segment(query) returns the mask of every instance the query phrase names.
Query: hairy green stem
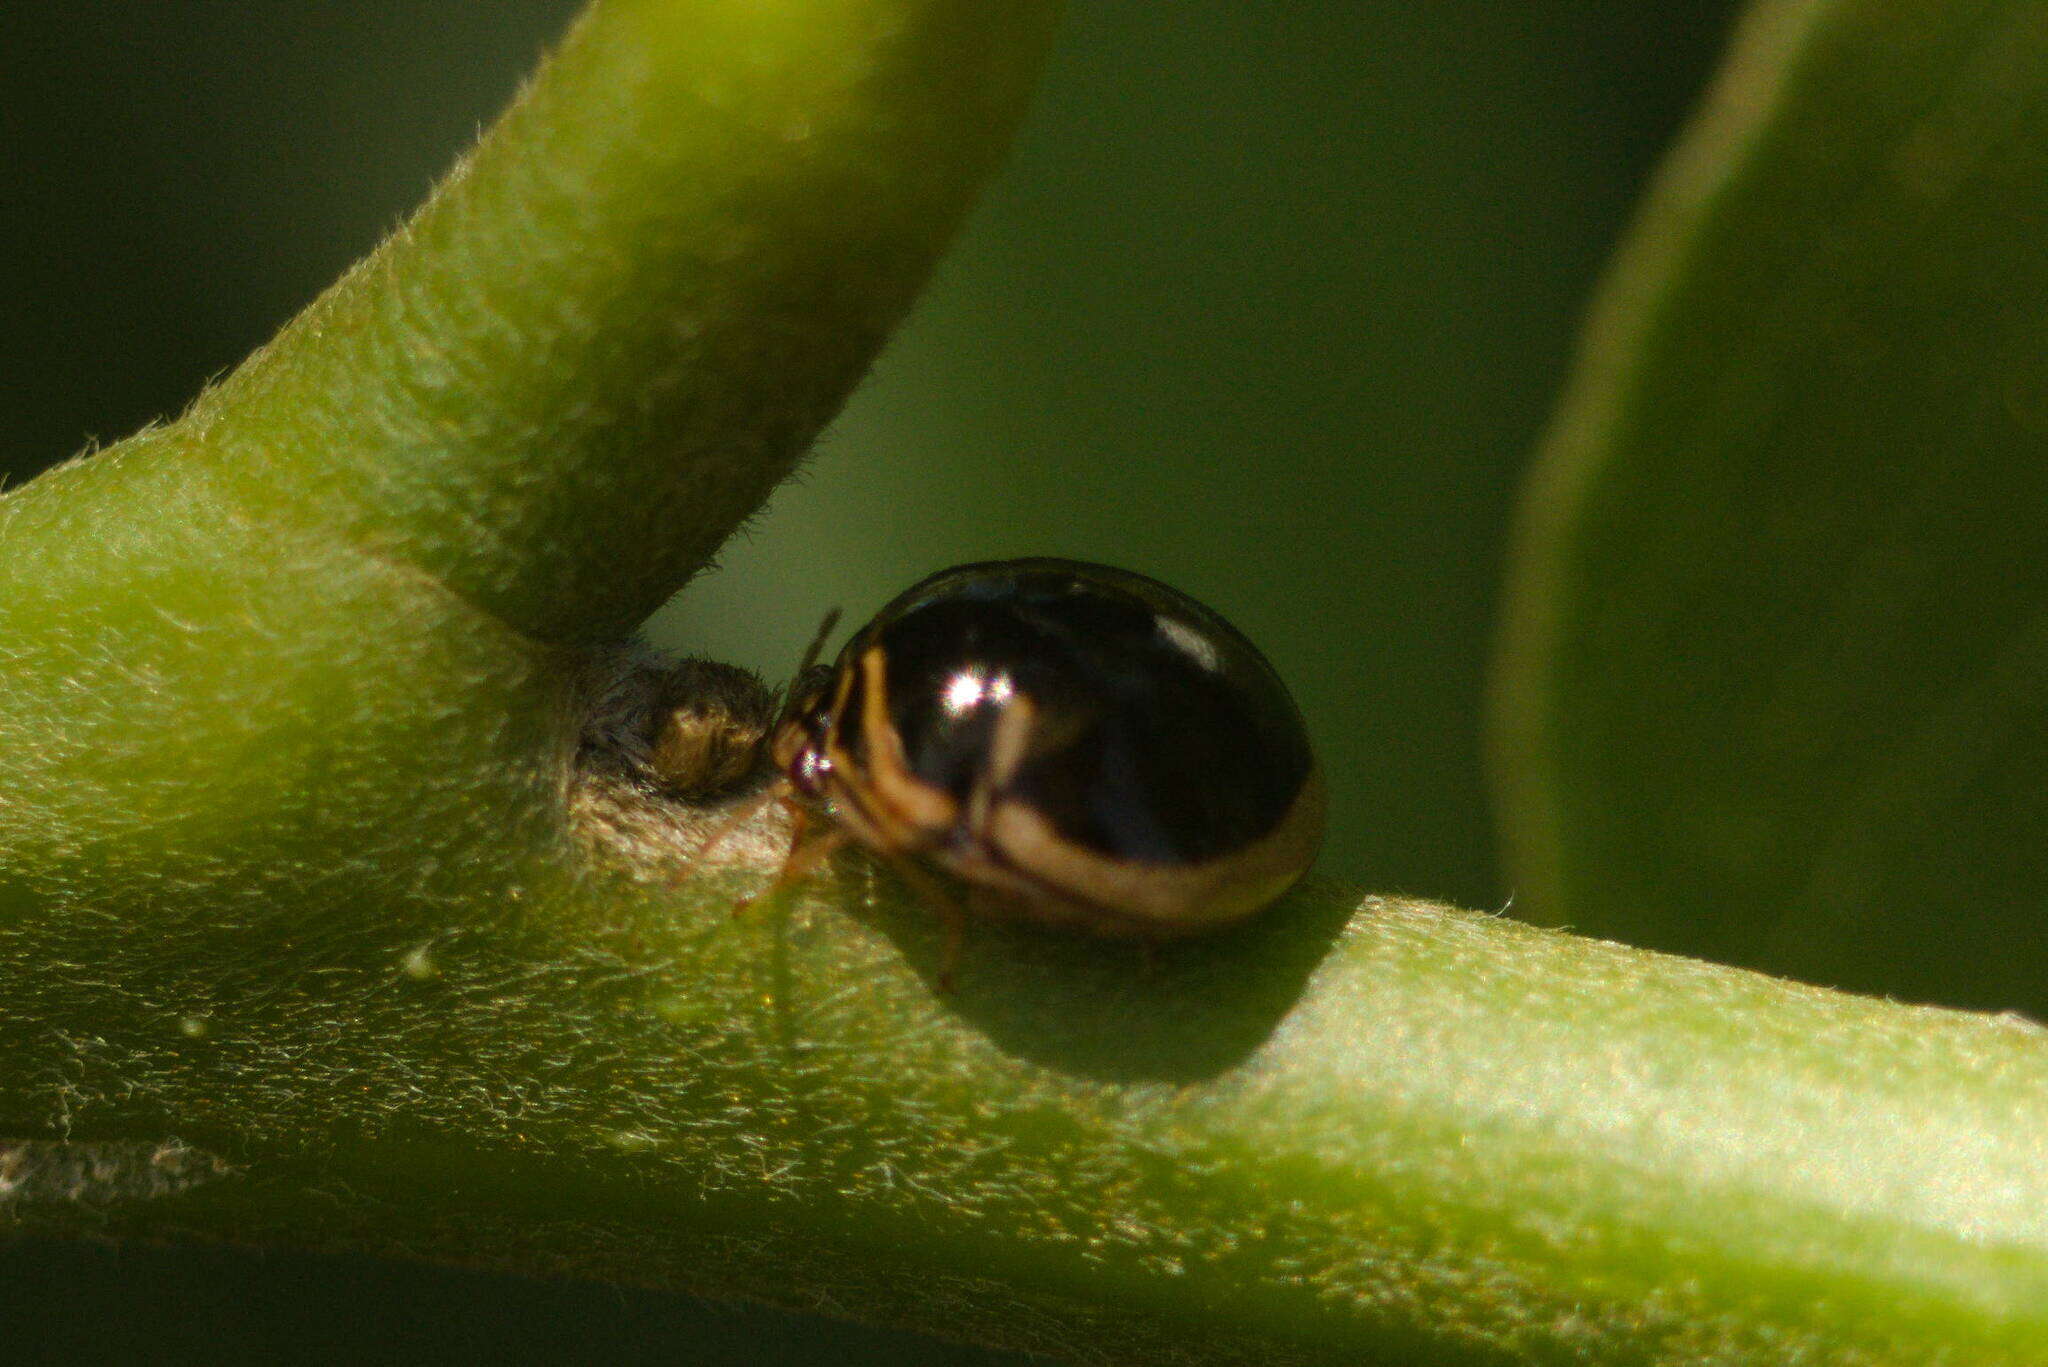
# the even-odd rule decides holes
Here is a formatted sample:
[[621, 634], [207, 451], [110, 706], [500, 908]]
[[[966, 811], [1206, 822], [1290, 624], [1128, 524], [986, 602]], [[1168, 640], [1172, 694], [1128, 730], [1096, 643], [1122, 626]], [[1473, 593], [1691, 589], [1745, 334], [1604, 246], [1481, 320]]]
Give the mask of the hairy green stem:
[[1144, 960], [1119, 947], [984, 930], [953, 992], [936, 990], [936, 929], [856, 856], [794, 906], [731, 917], [743, 879], [665, 855], [708, 816], [643, 800], [634, 840], [594, 840], [578, 750], [609, 645], [688, 574], [797, 456], [910, 297], [1007, 135], [1044, 45], [1051, 5], [952, 0], [605, 0], [419, 219], [185, 418], [0, 497], [0, 1219], [16, 1229], [348, 1248], [735, 1293], [1092, 1361], [2038, 1362], [2048, 1355], [2048, 1040], [2031, 1024], [1845, 997], [1441, 908], [1310, 887], [1247, 927]]
[[637, 627], [756, 508], [845, 399], [917, 291], [1016, 124], [1058, 8], [1045, 0], [606, 0], [592, 9], [486, 141], [458, 167], [427, 208], [213, 393], [177, 429], [177, 465], [265, 519], [305, 524], [415, 565], [527, 634], [551, 641], [609, 641]]
[[[1311, 890], [1243, 933], [1171, 951], [1151, 968], [1117, 947], [982, 933], [953, 995], [933, 991], [938, 938], [914, 907], [853, 865], [824, 898], [736, 922], [716, 882], [675, 893], [600, 881], [548, 898], [520, 923], [373, 921], [321, 939], [274, 943], [244, 914], [162, 945], [107, 922], [18, 917], [0, 941], [8, 964], [39, 963], [32, 1038], [16, 1035], [0, 1069], [0, 1131], [102, 1146], [103, 1186], [11, 1201], [8, 1213], [29, 1230], [203, 1234], [255, 1242], [351, 1247], [735, 1293], [1097, 1361], [2036, 1362], [2048, 1335], [2048, 1182], [2038, 1138], [2048, 1120], [2048, 1034], [2028, 1023], [1858, 999], [1446, 909]], [[137, 1194], [173, 1137], [179, 1180]]]

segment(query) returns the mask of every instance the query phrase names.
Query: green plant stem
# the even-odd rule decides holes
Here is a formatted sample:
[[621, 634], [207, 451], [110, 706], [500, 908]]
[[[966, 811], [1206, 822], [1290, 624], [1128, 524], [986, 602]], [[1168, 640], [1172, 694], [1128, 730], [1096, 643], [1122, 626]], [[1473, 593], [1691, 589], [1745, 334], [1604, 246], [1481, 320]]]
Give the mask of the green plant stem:
[[761, 503], [851, 391], [918, 289], [1008, 140], [1036, 74], [1059, 6], [1046, 0], [604, 0], [580, 21], [534, 83], [420, 214], [202, 403], [182, 425], [178, 463], [263, 517], [304, 524], [414, 564], [526, 633], [548, 641], [605, 642], [634, 630]]
[[[38, 963], [35, 1034], [16, 1034], [0, 1068], [0, 1130], [139, 1147], [95, 1190], [9, 1203], [21, 1227], [44, 1232], [197, 1233], [251, 1242], [359, 1248], [743, 1294], [1093, 1361], [2034, 1362], [2048, 1338], [2048, 1182], [2039, 1137], [2048, 1121], [2048, 1036], [2022, 1021], [1884, 1004], [1421, 904], [1369, 901], [1318, 888], [1229, 940], [1171, 950], [1151, 970], [1117, 947], [982, 933], [955, 995], [932, 990], [936, 937], [915, 910], [848, 868], [830, 897], [735, 922], [716, 883], [667, 894], [594, 883], [518, 929], [447, 923], [435, 935], [377, 924], [223, 963], [251, 930], [226, 926], [179, 949], [123, 947], [119, 924], [16, 920], [2, 944], [9, 964]], [[169, 1136], [224, 1159], [234, 1172], [150, 1200], [121, 1184]]]
[[522, 102], [412, 226], [185, 418], [0, 497], [0, 1217], [17, 1229], [359, 1249], [737, 1293], [1093, 1361], [2038, 1362], [2048, 1355], [2048, 1041], [2030, 1024], [1853, 999], [1440, 908], [1310, 888], [1247, 928], [1144, 960], [1118, 947], [984, 931], [954, 993], [937, 991], [935, 929], [856, 857], [795, 908], [731, 917], [743, 880], [591, 852], [567, 800], [593, 653], [678, 584], [790, 463], [903, 306], [999, 148], [1042, 49], [1049, 7], [962, 0], [612, 0], [595, 8]]

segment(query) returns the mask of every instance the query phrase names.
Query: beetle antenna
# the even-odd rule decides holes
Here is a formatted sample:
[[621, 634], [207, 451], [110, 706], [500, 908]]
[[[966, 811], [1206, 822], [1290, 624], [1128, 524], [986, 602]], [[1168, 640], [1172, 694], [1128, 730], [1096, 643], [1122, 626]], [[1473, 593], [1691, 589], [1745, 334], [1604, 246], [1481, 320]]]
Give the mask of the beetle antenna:
[[794, 677], [801, 678], [817, 663], [825, 642], [836, 627], [842, 615], [841, 609], [835, 606], [827, 612], [805, 651]]
[[799, 695], [799, 689], [818, 661], [826, 641], [841, 619], [841, 609], [835, 606], [827, 612], [801, 658], [798, 668], [783, 685], [776, 713], [778, 726], [771, 728], [769, 735], [789, 718], [793, 706]]

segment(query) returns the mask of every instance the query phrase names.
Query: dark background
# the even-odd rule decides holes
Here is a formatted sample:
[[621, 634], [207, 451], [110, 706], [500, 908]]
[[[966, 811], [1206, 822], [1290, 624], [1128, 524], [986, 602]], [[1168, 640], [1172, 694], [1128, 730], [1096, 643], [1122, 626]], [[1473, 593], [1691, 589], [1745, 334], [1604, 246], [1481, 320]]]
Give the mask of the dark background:
[[[1373, 888], [1496, 908], [1513, 895], [1496, 864], [1480, 755], [1482, 691], [1515, 486], [1570, 358], [1576, 321], [1628, 211], [1726, 41], [1731, 5], [1451, 0], [1431, 5], [1074, 0], [1062, 43], [1013, 159], [907, 328], [797, 482], [650, 629], [661, 643], [785, 674], [824, 608], [840, 603], [854, 622], [926, 571], [966, 559], [1046, 553], [1118, 562], [1182, 586], [1234, 618], [1293, 682], [1321, 748], [1337, 805], [1324, 871]], [[10, 481], [180, 408], [206, 378], [232, 366], [399, 219], [503, 102], [576, 7], [572, 0], [300, 0], [70, 0], [0, 6], [0, 464]], [[327, 1259], [0, 1245], [0, 1358], [468, 1357], [719, 1362], [982, 1362], [994, 1356], [663, 1296]]]

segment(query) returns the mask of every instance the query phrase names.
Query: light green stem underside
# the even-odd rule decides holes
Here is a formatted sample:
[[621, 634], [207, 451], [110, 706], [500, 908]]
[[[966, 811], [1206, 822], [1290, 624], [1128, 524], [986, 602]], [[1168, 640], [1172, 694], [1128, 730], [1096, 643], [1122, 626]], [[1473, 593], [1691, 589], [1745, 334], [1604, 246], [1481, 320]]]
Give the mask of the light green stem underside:
[[[1879, 1003], [1426, 905], [1310, 889], [1253, 929], [1144, 963], [1120, 948], [983, 932], [953, 996], [933, 991], [934, 930], [854, 864], [821, 900], [734, 921], [727, 889], [661, 892], [605, 881], [529, 893], [524, 910], [487, 921], [380, 919], [244, 954], [257, 926], [230, 922], [144, 945], [103, 922], [11, 909], [3, 962], [41, 964], [32, 1034], [14, 1019], [0, 1074], [0, 1133], [138, 1145], [83, 1201], [15, 1197], [4, 1209], [28, 1230], [203, 1234], [286, 1245], [355, 1247], [739, 1293], [1094, 1361], [2035, 1362], [2048, 1350], [2048, 1032], [2019, 1021]], [[228, 1161], [233, 1173], [143, 1201], [120, 1185], [170, 1135]]]

